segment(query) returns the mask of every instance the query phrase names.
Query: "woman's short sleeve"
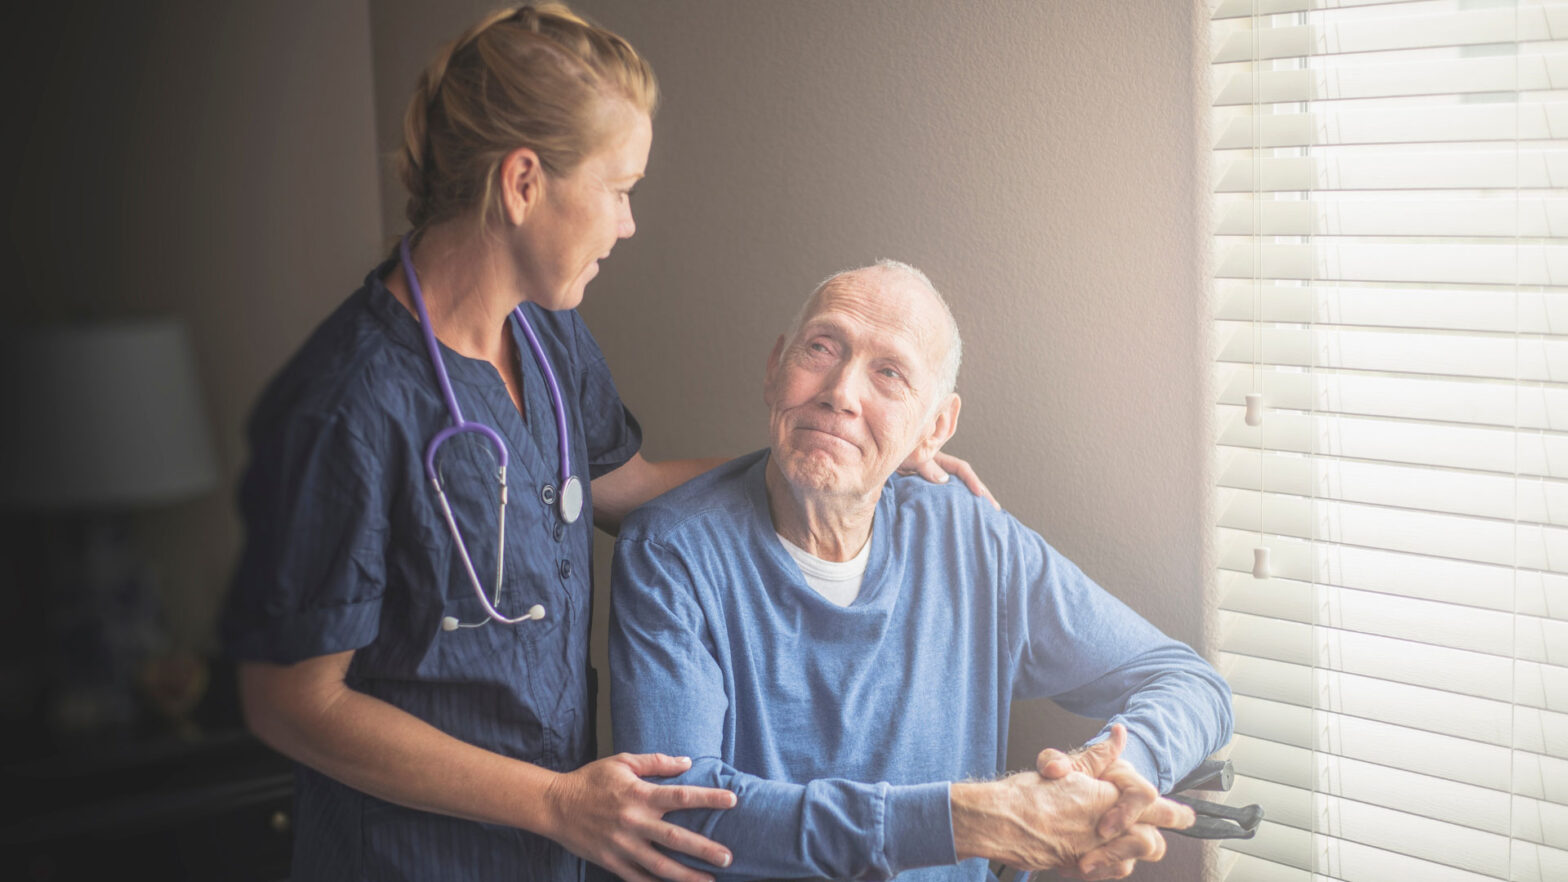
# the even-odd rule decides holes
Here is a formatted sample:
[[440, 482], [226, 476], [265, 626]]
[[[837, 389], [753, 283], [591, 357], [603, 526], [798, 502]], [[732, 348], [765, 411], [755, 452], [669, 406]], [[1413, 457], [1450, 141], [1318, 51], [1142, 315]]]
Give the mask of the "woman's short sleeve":
[[375, 639], [385, 587], [388, 503], [381, 459], [336, 415], [295, 417], [267, 432], [252, 433], [252, 459], [240, 487], [239, 505], [245, 528], [245, 544], [219, 628], [226, 652], [233, 658], [289, 664], [307, 658], [361, 648]]
[[574, 310], [573, 318], [578, 364], [580, 368], [579, 403], [586, 445], [590, 478], [597, 478], [618, 468], [632, 458], [640, 448], [642, 437], [640, 425], [621, 400], [601, 350], [579, 315]]

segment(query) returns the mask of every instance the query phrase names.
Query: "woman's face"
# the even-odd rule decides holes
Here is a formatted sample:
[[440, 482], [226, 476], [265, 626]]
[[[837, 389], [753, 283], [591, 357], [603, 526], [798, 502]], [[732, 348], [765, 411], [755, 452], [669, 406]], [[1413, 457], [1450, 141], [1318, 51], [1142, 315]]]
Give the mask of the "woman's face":
[[586, 284], [597, 275], [599, 261], [608, 257], [617, 241], [636, 232], [630, 204], [631, 190], [644, 173], [651, 143], [651, 121], [647, 115], [623, 103], [609, 111], [622, 117], [613, 134], [600, 148], [586, 157], [568, 176], [546, 177], [540, 204], [525, 220], [527, 247], [520, 266], [527, 298], [551, 310], [576, 308], [582, 301]]

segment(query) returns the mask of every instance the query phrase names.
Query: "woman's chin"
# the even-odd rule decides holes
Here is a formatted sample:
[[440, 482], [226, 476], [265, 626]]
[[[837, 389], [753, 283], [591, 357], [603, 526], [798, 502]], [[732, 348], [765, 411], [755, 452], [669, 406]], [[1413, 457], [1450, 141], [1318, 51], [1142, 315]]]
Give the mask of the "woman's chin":
[[594, 261], [575, 279], [565, 289], [550, 308], [556, 310], [576, 309], [584, 300], [588, 283], [598, 275], [598, 262]]

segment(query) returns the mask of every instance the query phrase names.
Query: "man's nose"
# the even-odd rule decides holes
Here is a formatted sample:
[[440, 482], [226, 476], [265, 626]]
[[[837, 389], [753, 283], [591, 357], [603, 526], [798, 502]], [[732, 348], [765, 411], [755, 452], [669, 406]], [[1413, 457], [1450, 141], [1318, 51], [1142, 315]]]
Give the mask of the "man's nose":
[[858, 412], [860, 393], [858, 386], [858, 374], [852, 363], [842, 363], [827, 375], [819, 395], [819, 404], [838, 413], [854, 414]]

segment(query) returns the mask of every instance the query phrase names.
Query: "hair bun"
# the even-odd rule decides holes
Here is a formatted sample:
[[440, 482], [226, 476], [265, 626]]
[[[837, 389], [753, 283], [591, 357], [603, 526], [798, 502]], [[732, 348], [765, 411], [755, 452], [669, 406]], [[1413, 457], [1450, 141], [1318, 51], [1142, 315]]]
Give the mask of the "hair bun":
[[564, 5], [552, 2], [502, 9], [485, 16], [438, 52], [423, 72], [404, 116], [404, 148], [399, 159], [399, 174], [410, 195], [407, 217], [416, 228], [473, 211], [482, 220], [496, 212], [495, 177], [505, 156], [520, 148], [533, 149], [547, 174], [567, 174], [606, 137], [599, 106], [608, 97], [620, 97], [651, 117], [658, 102], [657, 84], [648, 64], [621, 38], [582, 19]]

